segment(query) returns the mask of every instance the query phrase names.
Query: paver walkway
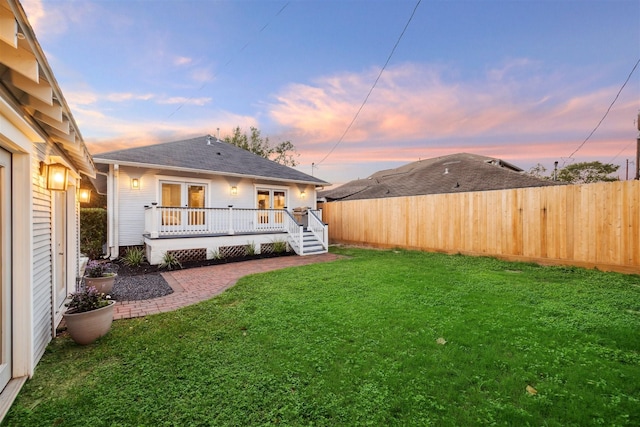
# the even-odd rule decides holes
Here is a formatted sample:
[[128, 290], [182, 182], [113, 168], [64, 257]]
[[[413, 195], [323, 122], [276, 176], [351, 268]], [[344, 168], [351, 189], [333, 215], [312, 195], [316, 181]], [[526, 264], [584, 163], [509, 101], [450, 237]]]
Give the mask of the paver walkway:
[[147, 300], [117, 302], [114, 311], [114, 320], [138, 317], [170, 311], [208, 299], [222, 292], [235, 284], [239, 278], [251, 274], [270, 271], [289, 267], [306, 265], [315, 263], [333, 261], [341, 257], [330, 253], [320, 255], [279, 257], [216, 265], [162, 273], [164, 278], [173, 289], [173, 293], [165, 296]]

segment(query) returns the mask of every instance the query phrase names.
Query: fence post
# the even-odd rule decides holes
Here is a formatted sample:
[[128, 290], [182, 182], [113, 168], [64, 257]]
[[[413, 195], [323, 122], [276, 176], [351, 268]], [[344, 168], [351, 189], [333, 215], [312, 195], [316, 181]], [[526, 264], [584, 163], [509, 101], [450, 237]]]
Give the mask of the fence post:
[[229, 215], [228, 219], [229, 225], [229, 229], [228, 233], [231, 235], [235, 234], [234, 233], [233, 224], [233, 205], [228, 205], [229, 211]]
[[158, 217], [157, 202], [153, 202], [151, 205], [151, 210], [152, 210], [151, 214], [150, 235], [151, 238], [157, 238], [159, 237], [158, 226]]

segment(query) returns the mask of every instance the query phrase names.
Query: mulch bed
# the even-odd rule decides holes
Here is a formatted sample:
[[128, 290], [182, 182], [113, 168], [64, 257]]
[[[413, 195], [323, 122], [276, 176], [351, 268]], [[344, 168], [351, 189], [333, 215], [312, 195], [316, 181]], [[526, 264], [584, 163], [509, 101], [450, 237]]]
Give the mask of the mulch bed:
[[[249, 256], [232, 258], [214, 259], [186, 262], [182, 262], [182, 269], [195, 268], [199, 267], [246, 261], [251, 260], [269, 258], [288, 256], [294, 256], [295, 252], [285, 252], [287, 253], [275, 254], [260, 254]], [[126, 266], [122, 261], [122, 258], [111, 262], [119, 267], [118, 268], [117, 272], [119, 276], [124, 276], [128, 277], [160, 272], [167, 271], [159, 268], [158, 265], [150, 265], [146, 262], [139, 266], [135, 267]]]

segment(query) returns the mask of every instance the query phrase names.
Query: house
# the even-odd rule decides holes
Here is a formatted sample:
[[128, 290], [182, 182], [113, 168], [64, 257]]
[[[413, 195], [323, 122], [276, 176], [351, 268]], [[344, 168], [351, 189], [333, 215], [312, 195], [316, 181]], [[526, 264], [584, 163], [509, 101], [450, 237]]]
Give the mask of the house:
[[354, 180], [336, 188], [319, 192], [320, 201], [336, 201], [380, 198], [448, 193], [466, 192], [559, 185], [557, 182], [541, 179], [525, 174], [523, 170], [514, 165], [499, 159], [466, 153], [459, 153], [445, 156], [413, 162], [394, 169], [379, 171], [367, 178]]
[[62, 318], [65, 298], [74, 290], [79, 277], [79, 204], [77, 195], [81, 175], [95, 176], [95, 167], [72, 115], [23, 9], [18, 0], [0, 0], [0, 299], [0, 420], [4, 416], [25, 380], [32, 375], [48, 344], [55, 335], [56, 327]]
[[[328, 248], [327, 225], [322, 222], [321, 212], [316, 209], [316, 188], [329, 183], [259, 156], [209, 135], [195, 138], [98, 154], [94, 157], [99, 173], [105, 179], [97, 180], [98, 191], [107, 193], [108, 229], [107, 256], [117, 258], [125, 247], [144, 245], [147, 258], [151, 264], [160, 264], [167, 253], [183, 261], [243, 255], [249, 249], [258, 253], [272, 251], [275, 241], [286, 241], [293, 250], [300, 255], [326, 252]], [[300, 213], [301, 208], [309, 209]]]

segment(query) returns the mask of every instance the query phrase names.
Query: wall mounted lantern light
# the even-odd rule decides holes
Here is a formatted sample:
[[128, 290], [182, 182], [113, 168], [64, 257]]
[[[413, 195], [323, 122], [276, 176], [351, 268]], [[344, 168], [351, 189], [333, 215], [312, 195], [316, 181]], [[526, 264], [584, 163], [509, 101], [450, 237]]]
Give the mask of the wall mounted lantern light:
[[90, 202], [91, 194], [91, 190], [87, 189], [80, 189], [79, 193], [78, 198], [81, 203], [88, 203]]
[[131, 181], [131, 188], [135, 190], [139, 190], [140, 188], [140, 182], [139, 178], [132, 178]]
[[306, 197], [306, 193], [304, 190], [300, 192], [300, 196], [301, 198], [305, 198]]
[[66, 191], [67, 187], [69, 170], [66, 166], [57, 163], [48, 165], [44, 162], [40, 162], [40, 174], [45, 177], [46, 181], [46, 189], [53, 191]]
[[230, 194], [233, 196], [237, 195], [238, 194], [238, 190], [236, 186], [232, 186], [230, 190]]

